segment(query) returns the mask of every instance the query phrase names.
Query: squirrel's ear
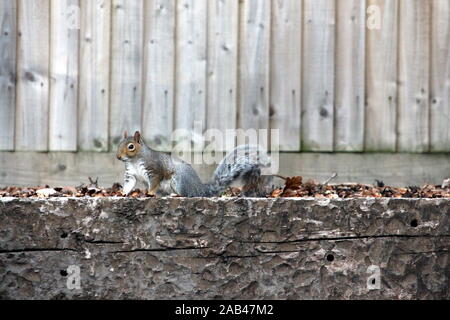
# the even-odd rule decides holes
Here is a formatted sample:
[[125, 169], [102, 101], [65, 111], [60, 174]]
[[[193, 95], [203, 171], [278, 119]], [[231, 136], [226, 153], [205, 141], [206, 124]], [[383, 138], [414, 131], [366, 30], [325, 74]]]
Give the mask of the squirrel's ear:
[[139, 131], [136, 131], [134, 135], [134, 140], [136, 143], [140, 143], [140, 140], [141, 136]]
[[124, 138], [127, 138], [128, 136], [128, 134], [126, 130], [124, 132]]

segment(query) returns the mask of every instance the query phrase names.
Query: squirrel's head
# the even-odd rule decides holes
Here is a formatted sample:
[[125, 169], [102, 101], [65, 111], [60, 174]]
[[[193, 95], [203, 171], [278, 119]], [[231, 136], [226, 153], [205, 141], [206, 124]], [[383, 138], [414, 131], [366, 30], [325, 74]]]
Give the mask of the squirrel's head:
[[143, 142], [139, 131], [136, 131], [133, 137], [128, 137], [127, 131], [125, 131], [124, 136], [121, 142], [119, 143], [116, 155], [119, 160], [124, 161], [134, 158], [135, 156], [139, 154], [142, 148], [142, 144]]

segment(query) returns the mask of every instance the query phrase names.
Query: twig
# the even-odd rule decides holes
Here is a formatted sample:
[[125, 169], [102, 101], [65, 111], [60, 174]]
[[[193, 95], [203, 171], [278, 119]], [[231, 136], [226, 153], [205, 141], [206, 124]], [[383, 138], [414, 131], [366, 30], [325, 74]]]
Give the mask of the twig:
[[337, 173], [333, 173], [333, 174], [321, 184], [326, 185], [330, 182], [330, 181], [337, 177]]
[[90, 182], [90, 186], [94, 186], [95, 188], [99, 188], [98, 185], [98, 178], [97, 176], [95, 181], [93, 181], [93, 179], [89, 176], [88, 178]]
[[280, 178], [286, 181], [287, 179], [287, 177], [281, 175], [275, 174], [272, 175], [272, 176]]
[[80, 189], [84, 187], [86, 185], [84, 183], [80, 182], [80, 185], [75, 187], [76, 189]]

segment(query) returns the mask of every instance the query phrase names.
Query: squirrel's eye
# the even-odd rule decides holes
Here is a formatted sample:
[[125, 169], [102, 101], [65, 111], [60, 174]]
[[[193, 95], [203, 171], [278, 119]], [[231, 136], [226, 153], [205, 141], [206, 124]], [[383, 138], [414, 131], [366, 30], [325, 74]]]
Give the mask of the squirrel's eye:
[[128, 150], [133, 151], [135, 148], [134, 144], [129, 144], [128, 146]]

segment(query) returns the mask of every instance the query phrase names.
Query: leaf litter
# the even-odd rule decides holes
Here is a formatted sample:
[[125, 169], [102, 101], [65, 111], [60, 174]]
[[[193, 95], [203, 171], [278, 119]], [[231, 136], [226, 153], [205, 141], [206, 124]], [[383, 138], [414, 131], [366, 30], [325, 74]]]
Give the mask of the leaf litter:
[[[269, 198], [292, 197], [303, 197], [326, 198], [332, 199], [341, 198], [351, 198], [372, 197], [379, 198], [383, 197], [394, 198], [450, 198], [450, 185], [445, 179], [443, 185], [438, 185], [426, 184], [422, 186], [395, 187], [387, 186], [382, 181], [376, 180], [374, 185], [364, 184], [328, 184], [329, 179], [323, 183], [319, 183], [313, 180], [308, 180], [304, 182], [302, 176], [284, 177], [284, 186], [273, 188], [267, 192], [266, 197]], [[109, 188], [98, 187], [98, 179], [94, 180], [89, 177], [89, 183], [86, 185], [83, 183], [76, 187], [70, 186], [51, 187], [48, 185], [32, 187], [23, 187], [9, 186], [4, 188], [0, 188], [0, 197], [35, 198], [62, 197], [123, 197], [122, 186], [120, 183], [115, 183]], [[133, 198], [144, 198], [149, 197], [145, 189], [135, 189], [127, 196]], [[230, 188], [226, 193], [227, 196], [242, 196], [240, 188]]]

